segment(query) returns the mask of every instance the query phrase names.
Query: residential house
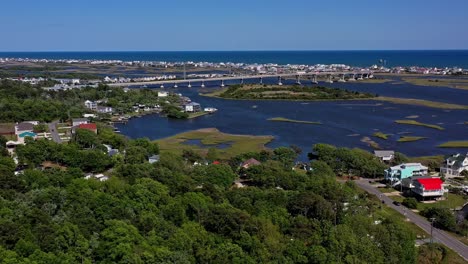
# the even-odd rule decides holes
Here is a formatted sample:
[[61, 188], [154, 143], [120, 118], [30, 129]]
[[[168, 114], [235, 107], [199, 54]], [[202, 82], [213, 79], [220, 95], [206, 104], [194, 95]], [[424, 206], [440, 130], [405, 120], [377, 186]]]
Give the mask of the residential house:
[[415, 187], [411, 189], [413, 193], [417, 194], [420, 197], [425, 198], [429, 197], [434, 198], [443, 196], [443, 195], [445, 191], [443, 185], [443, 183], [441, 179], [437, 177], [415, 177], [412, 181], [412, 185]]
[[88, 118], [74, 118], [76, 119], [72, 119], [72, 126], [79, 126], [81, 124], [87, 124], [89, 122]]
[[84, 178], [88, 180], [89, 179], [96, 179], [100, 181], [106, 181], [110, 178], [109, 177], [103, 174], [96, 174], [96, 175], [89, 173], [90, 174], [86, 174], [86, 176]]
[[375, 150], [374, 153], [374, 155], [380, 159], [381, 161], [385, 162], [389, 162], [393, 160], [395, 154], [393, 150]]
[[96, 110], [100, 113], [111, 113], [113, 112], [113, 108], [112, 107], [104, 106], [97, 106], [97, 109]]
[[242, 163], [241, 162], [241, 167], [245, 169], [247, 169], [252, 166], [256, 165], [260, 165], [262, 163], [257, 160], [253, 158], [247, 160]]
[[88, 100], [87, 99], [84, 103], [86, 108], [93, 110], [96, 110], [98, 106], [97, 102]]
[[17, 136], [25, 132], [33, 132], [34, 126], [34, 124], [29, 122], [21, 122], [23, 123], [18, 123], [15, 127], [15, 133]]
[[395, 166], [391, 167], [388, 169], [384, 171], [384, 176], [385, 180], [388, 180], [394, 182], [403, 180], [403, 179], [415, 176], [427, 176], [428, 172], [428, 168], [419, 163], [405, 163]]
[[444, 162], [441, 166], [440, 170], [443, 175], [447, 177], [458, 177], [464, 171], [468, 171], [468, 152], [466, 155], [456, 154], [448, 156], [445, 157], [445, 161]]
[[78, 125], [78, 128], [81, 129], [85, 129], [93, 132], [97, 134], [97, 125], [94, 123], [89, 123], [85, 124], [82, 124]]
[[112, 157], [113, 156], [119, 153], [119, 150], [118, 149], [114, 149], [111, 145], [103, 144], [104, 148], [105, 146], [107, 150], [107, 154]]
[[190, 103], [186, 104], [185, 103], [184, 108], [185, 112], [199, 112], [201, 111], [201, 107], [199, 103], [193, 102]]
[[149, 163], [153, 164], [154, 163], [159, 162], [160, 158], [160, 155], [153, 155], [148, 158]]

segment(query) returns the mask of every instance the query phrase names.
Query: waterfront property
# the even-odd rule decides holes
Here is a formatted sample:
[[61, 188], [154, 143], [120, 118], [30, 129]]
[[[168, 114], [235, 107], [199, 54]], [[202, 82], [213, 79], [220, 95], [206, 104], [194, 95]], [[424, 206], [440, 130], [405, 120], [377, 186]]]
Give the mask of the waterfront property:
[[406, 163], [391, 167], [388, 169], [384, 171], [384, 179], [393, 182], [399, 182], [404, 179], [406, 178], [420, 176], [427, 176], [428, 172], [428, 167], [421, 165], [423, 164], [417, 163]]
[[94, 123], [89, 123], [85, 124], [81, 124], [76, 128], [88, 130], [97, 134], [97, 125]]
[[374, 150], [374, 155], [380, 159], [381, 161], [385, 162], [389, 162], [393, 160], [395, 154], [393, 150]]
[[444, 161], [440, 168], [441, 173], [445, 176], [448, 177], [459, 177], [463, 171], [468, 171], [468, 152], [466, 155], [462, 155], [458, 153], [457, 154], [446, 156]]
[[192, 113], [196, 112], [200, 112], [202, 109], [200, 104], [195, 102], [191, 102], [186, 104], [182, 107], [184, 107], [184, 111], [187, 112]]
[[437, 177], [417, 177], [413, 179], [412, 180], [412, 184], [414, 187], [410, 190], [418, 196], [423, 199], [428, 198], [435, 198], [443, 196], [445, 191], [443, 185], [443, 183], [441, 179]]

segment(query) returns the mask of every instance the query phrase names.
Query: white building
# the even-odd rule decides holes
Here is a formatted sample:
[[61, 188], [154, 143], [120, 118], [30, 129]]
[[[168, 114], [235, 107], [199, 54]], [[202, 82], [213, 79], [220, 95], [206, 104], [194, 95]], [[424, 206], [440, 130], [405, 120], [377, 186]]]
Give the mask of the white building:
[[93, 110], [96, 110], [98, 105], [96, 104], [98, 103], [93, 101], [87, 100], [84, 103], [86, 108]]
[[72, 119], [72, 125], [73, 127], [78, 126], [81, 124], [86, 124], [90, 121], [86, 118], [74, 118], [76, 119]]
[[168, 92], [164, 91], [158, 91], [158, 97], [168, 97]]
[[443, 183], [441, 179], [437, 177], [431, 178], [433, 177], [417, 177], [412, 180], [412, 185], [415, 187], [410, 190], [416, 194], [423, 198], [431, 197], [434, 198], [443, 196], [445, 191], [443, 185]]
[[380, 159], [381, 161], [386, 162], [390, 162], [394, 157], [394, 151], [390, 150], [375, 150], [374, 153], [374, 155]]
[[445, 175], [447, 177], [458, 177], [464, 170], [468, 171], [468, 153], [465, 155], [457, 154], [445, 157], [445, 160], [440, 169], [441, 173]]

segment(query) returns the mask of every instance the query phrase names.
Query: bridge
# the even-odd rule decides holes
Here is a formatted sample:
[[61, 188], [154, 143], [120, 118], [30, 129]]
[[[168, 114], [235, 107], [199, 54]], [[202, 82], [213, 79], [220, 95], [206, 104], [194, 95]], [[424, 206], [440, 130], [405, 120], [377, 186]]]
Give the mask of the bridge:
[[179, 84], [187, 84], [188, 87], [192, 87], [192, 83], [200, 83], [200, 87], [205, 87], [205, 82], [220, 82], [221, 87], [223, 87], [225, 81], [234, 80], [238, 80], [239, 84], [243, 84], [244, 80], [251, 79], [249, 80], [255, 79], [259, 80], [259, 84], [263, 84], [263, 79], [270, 78], [278, 78], [278, 85], [282, 85], [282, 80], [292, 77], [296, 79], [296, 84], [301, 84], [301, 79], [305, 79], [309, 80], [314, 84], [318, 83], [317, 77], [325, 77], [327, 83], [333, 83], [334, 77], [339, 77], [338, 82], [342, 82], [360, 80], [371, 78], [373, 78], [373, 71], [344, 71], [342, 72], [312, 72], [302, 73], [304, 72], [296, 73], [270, 74], [247, 75], [235, 76], [227, 76], [208, 78], [179, 79], [171, 80], [162, 80], [142, 82], [118, 83], [109, 83], [108, 86], [136, 86], [159, 85], [162, 89], [166, 85], [171, 85], [175, 88], [177, 88]]

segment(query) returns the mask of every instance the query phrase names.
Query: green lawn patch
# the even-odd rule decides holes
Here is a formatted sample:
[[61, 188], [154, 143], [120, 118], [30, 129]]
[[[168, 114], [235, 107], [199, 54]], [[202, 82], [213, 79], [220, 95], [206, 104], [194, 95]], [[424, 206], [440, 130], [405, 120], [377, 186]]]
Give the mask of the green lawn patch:
[[[418, 210], [421, 211], [427, 208], [432, 207], [436, 207], [440, 208], [441, 207], [446, 208], [455, 209], [462, 206], [466, 203], [466, 200], [464, 196], [456, 194], [450, 193], [448, 193], [448, 197], [447, 199], [438, 201], [434, 203], [423, 203], [419, 202], [418, 205]], [[447, 197], [447, 195], [444, 196]]]
[[428, 138], [427, 137], [411, 136], [403, 136], [401, 137], [396, 141], [401, 142], [411, 142], [420, 140]]
[[[183, 150], [190, 149], [195, 151], [202, 155], [206, 154], [209, 148], [221, 144], [229, 144], [228, 148], [218, 149], [220, 157], [226, 159], [247, 152], [257, 152], [266, 149], [265, 145], [275, 138], [272, 136], [236, 135], [223, 133], [215, 128], [208, 128], [206, 129], [202, 129], [181, 133], [167, 138], [156, 140], [159, 145], [162, 152], [170, 152], [178, 154], [181, 154]], [[187, 140], [200, 140], [201, 146], [184, 144]]]
[[376, 132], [372, 135], [374, 136], [382, 139], [387, 140], [389, 135], [381, 132]]
[[444, 130], [444, 128], [440, 126], [431, 124], [422, 123], [415, 120], [396, 120], [395, 123], [399, 124], [403, 124], [412, 125], [421, 126], [431, 128], [433, 129]]
[[432, 79], [426, 78], [418, 78], [410, 77], [408, 78], [403, 78], [401, 79], [407, 83], [409, 83], [415, 85], [425, 86], [442, 87], [446, 87], [458, 89], [468, 89], [468, 79], [464, 78], [430, 78]]
[[267, 119], [268, 121], [283, 122], [301, 123], [306, 124], [311, 124], [318, 125], [322, 124], [321, 122], [309, 121], [298, 120], [290, 119], [282, 117], [276, 117]]
[[453, 110], [462, 109], [468, 109], [468, 106], [466, 105], [451, 104], [447, 103], [418, 99], [400, 98], [388, 97], [378, 96], [380, 97], [372, 98], [372, 100], [384, 101], [393, 103], [398, 104], [412, 105], [429, 107], [433, 108], [446, 109], [455, 109]]
[[468, 148], [468, 141], [450, 141], [439, 145], [438, 147], [445, 148]]

